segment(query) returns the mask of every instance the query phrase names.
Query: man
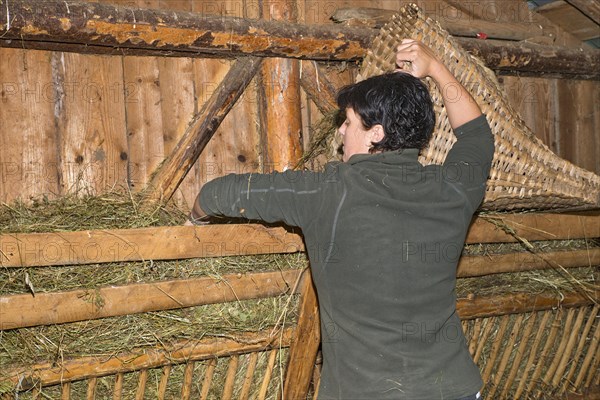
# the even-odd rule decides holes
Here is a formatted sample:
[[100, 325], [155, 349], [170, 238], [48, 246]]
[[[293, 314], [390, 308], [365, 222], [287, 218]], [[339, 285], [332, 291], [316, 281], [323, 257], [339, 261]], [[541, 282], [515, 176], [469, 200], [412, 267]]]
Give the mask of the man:
[[[456, 267], [472, 216], [482, 200], [494, 148], [490, 129], [477, 104], [440, 61], [421, 43], [405, 39], [397, 50], [398, 72], [368, 79], [341, 90], [337, 101], [346, 114], [346, 120], [339, 129], [344, 149], [343, 162], [328, 164], [323, 173], [288, 171], [283, 173], [231, 175], [207, 183], [199, 194], [192, 213], [194, 218], [203, 214], [242, 217], [270, 222], [281, 221], [303, 230], [320, 307], [323, 364], [319, 393], [319, 399], [475, 399], [482, 385], [480, 374], [469, 354], [455, 306]], [[433, 108], [427, 91], [419, 78], [430, 76], [442, 91], [449, 121], [458, 139], [442, 165], [422, 166], [417, 159], [419, 150], [428, 143], [434, 124]]]

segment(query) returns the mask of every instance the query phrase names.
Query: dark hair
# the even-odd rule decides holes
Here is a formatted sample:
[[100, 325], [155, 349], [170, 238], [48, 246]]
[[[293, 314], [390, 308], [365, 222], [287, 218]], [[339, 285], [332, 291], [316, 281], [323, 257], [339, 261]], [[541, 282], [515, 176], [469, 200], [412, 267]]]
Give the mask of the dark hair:
[[351, 108], [361, 119], [365, 129], [369, 129], [378, 124], [382, 125], [385, 135], [381, 141], [373, 143], [370, 152], [396, 150], [408, 148], [414, 148], [423, 149], [427, 144], [431, 136], [435, 122], [435, 117], [432, 100], [425, 84], [408, 73], [394, 72], [372, 77], [352, 85], [347, 86], [338, 91], [337, 102], [341, 110]]

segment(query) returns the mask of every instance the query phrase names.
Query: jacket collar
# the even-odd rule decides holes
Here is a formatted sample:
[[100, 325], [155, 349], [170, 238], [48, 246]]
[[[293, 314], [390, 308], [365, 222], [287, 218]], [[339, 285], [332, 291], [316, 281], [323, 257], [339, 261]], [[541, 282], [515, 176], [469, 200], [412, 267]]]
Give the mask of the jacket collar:
[[354, 154], [346, 163], [352, 165], [364, 162], [373, 162], [389, 164], [400, 164], [405, 163], [418, 162], [419, 149], [412, 148], [373, 154]]

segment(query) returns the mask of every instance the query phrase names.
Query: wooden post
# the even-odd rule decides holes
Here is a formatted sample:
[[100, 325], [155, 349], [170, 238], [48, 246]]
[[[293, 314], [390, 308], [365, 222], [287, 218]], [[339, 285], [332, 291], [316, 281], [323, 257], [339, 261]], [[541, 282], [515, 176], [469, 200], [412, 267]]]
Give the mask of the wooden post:
[[[282, 171], [293, 167], [302, 155], [302, 147], [300, 139], [301, 129], [299, 66], [299, 61], [285, 58], [272, 58], [264, 60], [261, 70], [260, 78], [259, 111], [262, 134], [262, 150], [265, 172]], [[277, 20], [295, 22], [295, 2], [266, 2], [263, 12], [267, 20]]]
[[[0, 7], [0, 47], [12, 47], [101, 54], [182, 56], [187, 57], [219, 57], [228, 58], [244, 55], [329, 60], [356, 60], [364, 57], [378, 31], [368, 28], [347, 27], [329, 24], [317, 25], [304, 25], [278, 21], [251, 20], [217, 16], [213, 17], [189, 12], [153, 10], [94, 3], [26, 0], [10, 0]], [[584, 52], [577, 49], [561, 47], [465, 38], [457, 38], [458, 42], [470, 52], [476, 52], [488, 67], [511, 73], [560, 76], [581, 79], [600, 79], [600, 50], [588, 49]]]
[[[291, 344], [283, 392], [283, 400], [288, 400], [305, 399], [308, 393], [312, 377], [318, 350], [320, 343], [320, 325], [317, 298], [313, 283], [310, 276], [306, 276], [304, 280], [304, 285], [302, 289], [302, 298], [297, 325]], [[309, 275], [308, 269], [305, 274]]]
[[146, 199], [153, 201], [166, 201], [170, 199], [179, 185], [198, 158], [200, 154], [227, 114], [231, 109], [257, 71], [261, 63], [259, 58], [249, 57], [238, 60], [231, 68], [221, 83], [199, 113], [194, 117], [187, 130], [173, 151], [159, 168], [153, 177], [149, 185]]

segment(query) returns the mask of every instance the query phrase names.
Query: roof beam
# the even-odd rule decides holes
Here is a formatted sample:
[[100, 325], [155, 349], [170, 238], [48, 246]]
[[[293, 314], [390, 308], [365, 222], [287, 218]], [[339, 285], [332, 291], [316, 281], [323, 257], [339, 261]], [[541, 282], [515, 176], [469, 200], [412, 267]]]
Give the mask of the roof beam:
[[[335, 25], [304, 25], [285, 22], [228, 18], [177, 11], [154, 10], [105, 4], [59, 1], [13, 0], [0, 9], [0, 46], [98, 54], [204, 57], [228, 58], [243, 55], [343, 61], [362, 59], [378, 31], [372, 29], [347, 27]], [[457, 38], [458, 43], [481, 58], [488, 67], [510, 74], [524, 74], [547, 75], [585, 79], [600, 79], [600, 50], [583, 51], [551, 46]]]

